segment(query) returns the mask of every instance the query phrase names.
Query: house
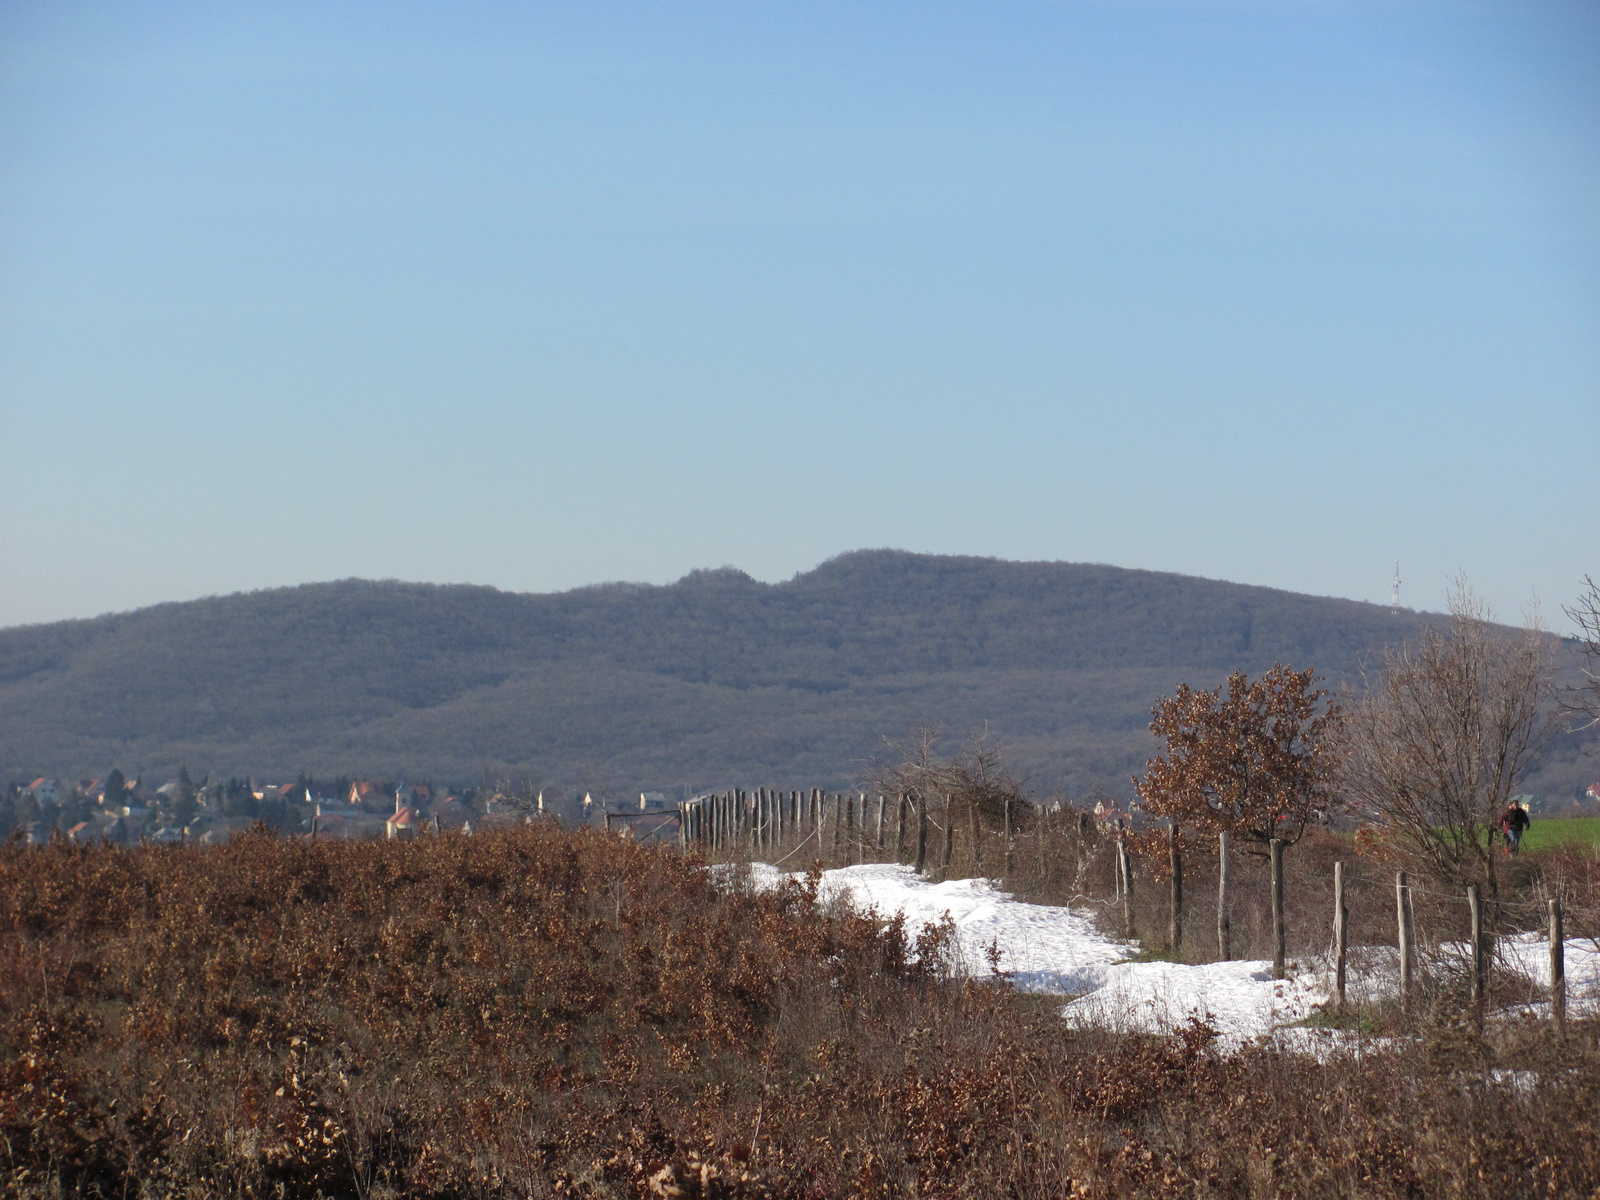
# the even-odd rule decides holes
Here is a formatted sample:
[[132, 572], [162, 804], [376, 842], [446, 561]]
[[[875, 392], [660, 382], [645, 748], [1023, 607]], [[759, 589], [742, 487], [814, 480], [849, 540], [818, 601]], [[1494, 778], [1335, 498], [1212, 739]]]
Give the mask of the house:
[[640, 792], [639, 807], [639, 812], [659, 812], [665, 810], [668, 805], [667, 799], [664, 793], [658, 791]]
[[66, 831], [67, 839], [74, 843], [90, 839], [93, 834], [91, 823], [86, 820], [75, 824]]
[[81, 779], [76, 782], [75, 790], [77, 795], [98, 802], [103, 797], [104, 789], [103, 779]]
[[676, 842], [679, 836], [680, 818], [678, 811], [636, 814], [632, 813], [607, 814], [606, 820], [607, 830], [640, 842]]
[[421, 820], [410, 807], [400, 807], [386, 822], [386, 836], [390, 839], [401, 837], [415, 837], [420, 830]]
[[352, 783], [348, 797], [348, 803], [353, 806], [366, 808], [376, 811], [378, 806], [387, 806], [390, 798], [385, 788], [379, 783], [368, 780], [359, 780]]
[[460, 829], [470, 823], [474, 815], [471, 808], [457, 798], [452, 797], [434, 806], [433, 816], [441, 829], [448, 830]]
[[1600, 802], [1600, 781], [1589, 787], [1585, 793], [1586, 797], [1593, 801]]
[[31, 797], [41, 805], [60, 803], [60, 789], [57, 781], [41, 777], [28, 784], [23, 790], [24, 795]]

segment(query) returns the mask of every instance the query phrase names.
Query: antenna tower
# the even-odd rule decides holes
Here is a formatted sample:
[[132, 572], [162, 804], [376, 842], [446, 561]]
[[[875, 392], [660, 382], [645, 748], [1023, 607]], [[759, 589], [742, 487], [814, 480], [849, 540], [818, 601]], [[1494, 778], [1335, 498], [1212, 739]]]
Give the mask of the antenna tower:
[[1392, 583], [1392, 589], [1391, 610], [1393, 614], [1398, 615], [1400, 608], [1400, 586], [1401, 582], [1398, 559], [1395, 565], [1395, 572]]

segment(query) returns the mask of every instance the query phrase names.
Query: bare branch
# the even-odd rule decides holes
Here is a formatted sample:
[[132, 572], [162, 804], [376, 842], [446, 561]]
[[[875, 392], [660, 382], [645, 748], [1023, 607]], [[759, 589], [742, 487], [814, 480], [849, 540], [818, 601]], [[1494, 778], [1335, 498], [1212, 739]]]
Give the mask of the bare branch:
[[1600, 588], [1589, 575], [1584, 577], [1585, 590], [1572, 606], [1563, 608], [1564, 613], [1578, 627], [1580, 644], [1585, 660], [1583, 668], [1585, 682], [1575, 687], [1563, 688], [1560, 695], [1561, 707], [1576, 718], [1574, 730], [1584, 730], [1600, 725]]

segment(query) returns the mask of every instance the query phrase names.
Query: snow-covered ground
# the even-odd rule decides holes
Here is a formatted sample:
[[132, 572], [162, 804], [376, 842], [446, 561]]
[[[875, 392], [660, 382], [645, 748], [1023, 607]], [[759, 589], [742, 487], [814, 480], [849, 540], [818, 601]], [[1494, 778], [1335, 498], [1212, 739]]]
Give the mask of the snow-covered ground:
[[[987, 880], [971, 879], [932, 883], [899, 864], [868, 864], [825, 872], [822, 894], [842, 894], [886, 917], [904, 913], [909, 931], [950, 918], [955, 925], [958, 962], [974, 978], [994, 975], [989, 948], [998, 949], [998, 968], [1019, 990], [1070, 997], [1062, 1012], [1069, 1021], [1164, 1033], [1198, 1015], [1213, 1024], [1226, 1044], [1235, 1045], [1272, 1034], [1277, 1027], [1302, 1020], [1327, 995], [1318, 977], [1308, 970], [1282, 982], [1271, 980], [1271, 963], [1238, 961], [1203, 965], [1123, 961], [1137, 955], [1137, 945], [1100, 934], [1086, 913], [1017, 901]], [[775, 882], [781, 873], [763, 863], [751, 869], [756, 884]]]
[[[1292, 964], [1286, 980], [1273, 981], [1270, 961], [1236, 961], [1198, 965], [1124, 961], [1136, 955], [1137, 945], [1102, 935], [1084, 912], [1019, 902], [987, 880], [971, 879], [932, 883], [899, 864], [868, 864], [824, 872], [822, 894], [843, 896], [885, 917], [903, 913], [913, 938], [920, 927], [950, 919], [956, 931], [956, 953], [960, 967], [975, 979], [993, 976], [996, 968], [1021, 990], [1070, 998], [1061, 1011], [1067, 1021], [1134, 1031], [1166, 1032], [1198, 1015], [1218, 1029], [1220, 1042], [1232, 1047], [1267, 1038], [1287, 1047], [1318, 1054], [1357, 1047], [1358, 1038], [1335, 1031], [1294, 1027], [1331, 995], [1326, 972], [1311, 964]], [[1391, 992], [1398, 982], [1393, 947], [1353, 948], [1349, 972], [1351, 1000], [1360, 1003]], [[1600, 1011], [1600, 946], [1574, 940], [1567, 943], [1568, 1013]], [[1502, 942], [1504, 958], [1541, 986], [1548, 981], [1548, 943], [1531, 933]], [[756, 886], [774, 884], [783, 874], [765, 863], [750, 869]]]
[[[1103, 987], [1110, 966], [1137, 953], [1137, 946], [1101, 936], [1088, 916], [1068, 909], [1021, 903], [983, 879], [954, 880], [936, 884], [917, 876], [909, 867], [887, 864], [867, 864], [825, 872], [822, 896], [845, 894], [861, 908], [873, 908], [886, 917], [904, 913], [911, 937], [922, 927], [951, 917], [957, 934], [956, 952], [960, 967], [973, 978], [993, 975], [989, 951], [992, 946], [999, 950], [998, 968], [1022, 991], [1073, 996]], [[775, 869], [759, 864], [752, 871], [757, 884], [778, 878]]]
[[[1567, 1012], [1569, 1017], [1600, 1014], [1600, 946], [1593, 940], [1567, 939], [1564, 944], [1564, 970], [1566, 978]], [[1519, 973], [1538, 986], [1545, 987], [1550, 983], [1549, 939], [1537, 933], [1523, 933], [1501, 939], [1498, 949], [1503, 966]], [[1518, 1010], [1546, 1018], [1550, 1014], [1549, 1001], [1538, 1001], [1519, 1006]]]

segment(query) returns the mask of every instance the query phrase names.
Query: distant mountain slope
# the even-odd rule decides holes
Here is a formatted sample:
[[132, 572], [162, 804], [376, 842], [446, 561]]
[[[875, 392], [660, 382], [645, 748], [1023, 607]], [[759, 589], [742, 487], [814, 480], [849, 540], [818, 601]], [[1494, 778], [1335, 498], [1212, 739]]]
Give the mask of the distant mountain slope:
[[987, 720], [1040, 791], [1122, 786], [1147, 753], [1149, 704], [1181, 680], [1208, 686], [1236, 666], [1255, 672], [1280, 659], [1342, 679], [1387, 642], [1415, 634], [1422, 616], [1369, 605], [1160, 573], [1067, 563], [1023, 563], [866, 550], [841, 556], [787, 582], [766, 586], [733, 569], [696, 572], [669, 586], [606, 585], [547, 595], [511, 594], [484, 587], [342, 581], [172, 604], [91, 620], [0, 630], [0, 776], [100, 774], [113, 765], [156, 776], [187, 762], [198, 770], [266, 776], [361, 774], [474, 781], [487, 769], [530, 768], [557, 784], [614, 790], [772, 781], [845, 785], [882, 743], [929, 717], [959, 735]]

